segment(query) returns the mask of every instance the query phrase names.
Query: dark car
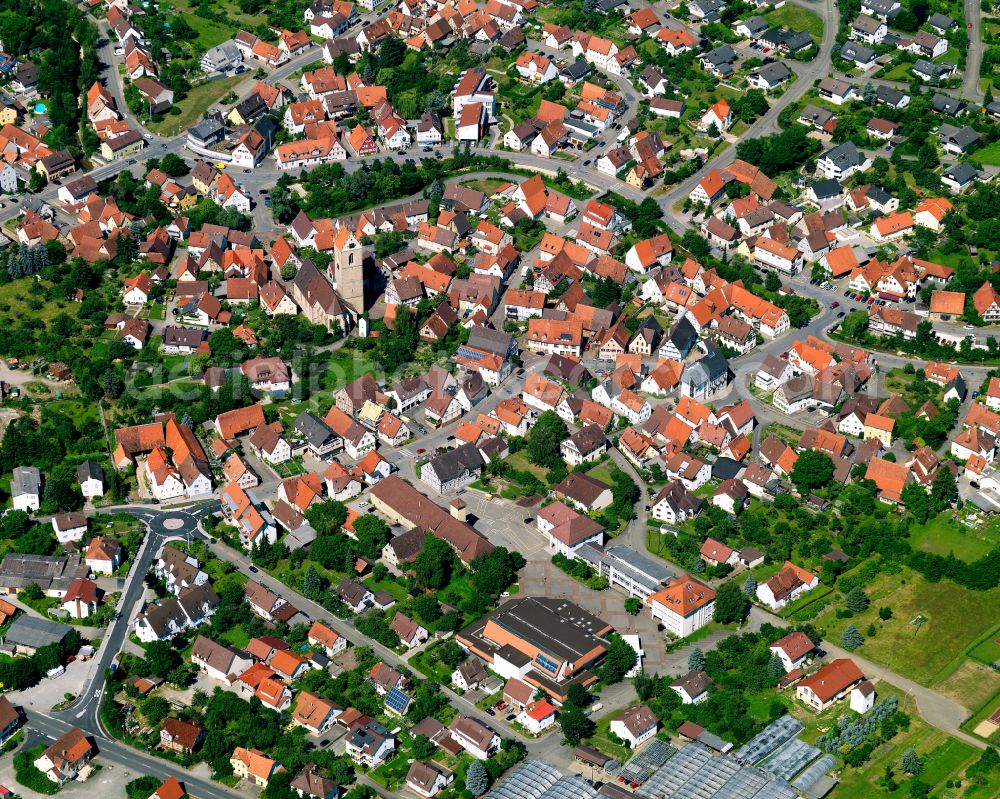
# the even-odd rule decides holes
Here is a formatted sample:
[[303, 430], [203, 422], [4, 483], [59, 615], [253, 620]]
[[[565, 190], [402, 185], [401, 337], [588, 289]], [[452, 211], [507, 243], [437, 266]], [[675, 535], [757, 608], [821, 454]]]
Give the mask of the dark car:
[[259, 569], [255, 566], [251, 565], [249, 567], [249, 571], [252, 573], [258, 573]]

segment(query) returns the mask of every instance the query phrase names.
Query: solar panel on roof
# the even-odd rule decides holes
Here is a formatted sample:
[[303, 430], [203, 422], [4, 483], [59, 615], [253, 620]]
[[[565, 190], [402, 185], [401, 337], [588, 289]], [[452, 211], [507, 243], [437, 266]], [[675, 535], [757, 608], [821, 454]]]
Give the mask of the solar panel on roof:
[[385, 701], [386, 707], [401, 715], [404, 714], [411, 700], [410, 696], [398, 688], [394, 687], [388, 693]]

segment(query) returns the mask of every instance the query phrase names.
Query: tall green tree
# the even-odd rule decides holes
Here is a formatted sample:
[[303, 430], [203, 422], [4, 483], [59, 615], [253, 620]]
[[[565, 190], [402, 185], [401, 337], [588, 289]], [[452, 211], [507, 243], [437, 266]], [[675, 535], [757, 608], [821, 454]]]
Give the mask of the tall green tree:
[[606, 655], [600, 673], [602, 679], [609, 684], [620, 682], [635, 665], [637, 660], [636, 651], [619, 635], [615, 634], [611, 637]]
[[550, 468], [562, 465], [563, 461], [560, 452], [560, 445], [569, 435], [565, 422], [553, 411], [545, 411], [539, 416], [527, 437], [527, 450], [528, 458], [533, 464]]
[[746, 596], [733, 579], [722, 585], [717, 591], [713, 619], [718, 622], [724, 624], [741, 621], [746, 612], [749, 604]]
[[807, 493], [830, 484], [834, 471], [834, 465], [831, 458], [824, 453], [817, 450], [806, 450], [797, 457], [790, 476], [797, 489], [802, 493]]
[[445, 587], [450, 582], [452, 575], [459, 567], [457, 556], [446, 541], [429, 534], [425, 540], [424, 546], [414, 562], [414, 572], [418, 583], [426, 588], [437, 590]]

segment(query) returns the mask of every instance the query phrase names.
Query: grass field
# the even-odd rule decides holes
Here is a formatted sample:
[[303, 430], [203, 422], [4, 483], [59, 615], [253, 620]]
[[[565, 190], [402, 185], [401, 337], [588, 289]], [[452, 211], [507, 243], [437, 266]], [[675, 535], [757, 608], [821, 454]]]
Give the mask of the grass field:
[[209, 49], [233, 37], [235, 30], [231, 27], [215, 21], [206, 19], [193, 13], [187, 13], [182, 16], [197, 34], [197, 41], [199, 46]]
[[1000, 690], [1000, 673], [972, 659], [965, 659], [957, 669], [945, 679], [934, 686], [936, 691], [973, 710], [981, 706]]
[[985, 165], [1000, 166], [1000, 141], [996, 141], [978, 150], [973, 155], [971, 159]]
[[906, 373], [900, 369], [891, 369], [886, 374], [884, 387], [887, 391], [899, 394], [914, 410], [924, 403], [927, 399], [937, 402], [943, 400], [943, 389], [927, 381], [917, 382], [916, 375]]
[[35, 282], [33, 278], [23, 278], [0, 285], [0, 319], [20, 319], [26, 317], [37, 319], [47, 322], [60, 313], [65, 313], [74, 318], [78, 304], [67, 301], [54, 302], [44, 298], [50, 285], [45, 281]]
[[[969, 608], [996, 608], [1000, 599], [1000, 589], [984, 592], [974, 592], [947, 581], [931, 584], [909, 569], [904, 568], [897, 574], [879, 574], [865, 589], [871, 603], [868, 610], [849, 619], [838, 619], [835, 615], [836, 603], [823, 611], [813, 622], [827, 639], [836, 642], [847, 625], [854, 622], [863, 635], [871, 623], [877, 628], [876, 637], [867, 636], [858, 653], [924, 685], [933, 685], [948, 677], [961, 663], [965, 650], [997, 624], [995, 614], [968, 612]], [[878, 619], [878, 608], [889, 605], [894, 616], [884, 623]], [[927, 621], [919, 627], [910, 623], [920, 614]]]
[[163, 121], [158, 123], [151, 123], [147, 126], [156, 133], [163, 136], [173, 136], [185, 130], [200, 120], [204, 112], [213, 104], [223, 97], [245, 77], [238, 75], [204, 83], [193, 87], [185, 98], [176, 105], [182, 112], [178, 115], [167, 115]]
[[[981, 797], [994, 796], [1000, 781], [1000, 774], [995, 774], [993, 780], [985, 786], [977, 786], [985, 792], [950, 793], [944, 785], [962, 779], [965, 770], [979, 758], [979, 750], [923, 722], [912, 699], [894, 686], [881, 682], [877, 686], [878, 698], [884, 698], [894, 694], [899, 700], [901, 709], [911, 717], [910, 728], [901, 731], [887, 744], [876, 750], [869, 761], [860, 768], [844, 767], [838, 771], [840, 783], [832, 796], [854, 799], [879, 799], [908, 795], [907, 775], [901, 771], [900, 764], [903, 752], [913, 747], [924, 762], [919, 778], [931, 786], [931, 797]], [[792, 714], [807, 724], [802, 739], [810, 742], [835, 724], [844, 708], [837, 706], [818, 716], [797, 703], [793, 703]], [[895, 779], [902, 784], [894, 793], [877, 783], [885, 773], [886, 767], [891, 767], [895, 773]]]
[[518, 452], [508, 457], [507, 462], [513, 469], [520, 471], [526, 471], [531, 473], [544, 483], [546, 476], [548, 470], [543, 467], [532, 464], [527, 458], [526, 453], [522, 452]]
[[996, 662], [1000, 662], [1000, 629], [997, 629], [988, 637], [976, 646], [969, 652], [970, 656], [979, 661], [987, 664]]
[[490, 197], [501, 185], [511, 182], [495, 178], [483, 178], [485, 179], [462, 181], [461, 185], [465, 186], [478, 191], [482, 192]]
[[912, 65], [906, 62], [903, 62], [896, 65], [886, 73], [883, 77], [886, 80], [895, 80], [908, 81], [912, 75], [911, 67]]
[[1000, 543], [1000, 539], [995, 528], [987, 525], [968, 527], [956, 521], [949, 512], [920, 525], [913, 525], [910, 532], [911, 542], [915, 548], [945, 556], [951, 553], [956, 557], [965, 561], [973, 561], [983, 556]]
[[823, 21], [817, 14], [803, 7], [787, 3], [782, 8], [776, 9], [764, 16], [772, 24], [798, 31], [805, 31], [818, 43], [823, 37]]

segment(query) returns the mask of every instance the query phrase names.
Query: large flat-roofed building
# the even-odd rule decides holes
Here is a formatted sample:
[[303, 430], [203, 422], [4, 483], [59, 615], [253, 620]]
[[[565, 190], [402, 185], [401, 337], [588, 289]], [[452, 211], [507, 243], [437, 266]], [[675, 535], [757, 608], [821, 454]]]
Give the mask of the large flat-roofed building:
[[39, 649], [50, 644], [62, 642], [72, 629], [71, 627], [38, 617], [23, 615], [14, 621], [4, 636], [3, 643], [9, 647], [13, 647], [17, 654], [32, 655]]
[[659, 563], [626, 546], [611, 546], [605, 550], [592, 544], [587, 544], [576, 551], [576, 556], [589, 564], [599, 576], [605, 577], [611, 585], [645, 602], [649, 596], [663, 588], [676, 575]]
[[62, 597], [73, 580], [88, 575], [88, 567], [81, 563], [78, 556], [49, 556], [11, 553], [5, 556], [0, 564], [0, 594], [15, 594], [34, 582], [47, 596]]
[[608, 647], [607, 637], [614, 631], [608, 623], [566, 600], [543, 597], [523, 597], [508, 602], [457, 634], [458, 642], [489, 664], [492, 670], [504, 678], [515, 677], [549, 692], [558, 700], [564, 697], [568, 684], [574, 681], [591, 682], [594, 678], [587, 670], [603, 659]]

